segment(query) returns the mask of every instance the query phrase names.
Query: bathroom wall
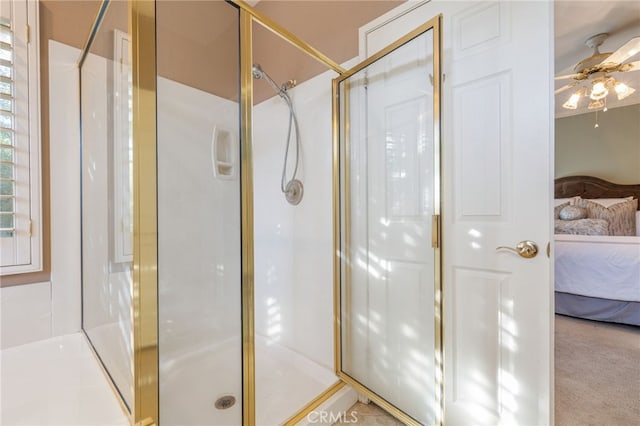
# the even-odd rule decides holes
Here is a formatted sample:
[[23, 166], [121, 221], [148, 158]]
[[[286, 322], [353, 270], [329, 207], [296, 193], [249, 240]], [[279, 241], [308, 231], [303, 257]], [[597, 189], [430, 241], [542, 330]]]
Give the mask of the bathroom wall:
[[611, 109], [606, 112], [598, 112], [599, 128], [594, 128], [596, 113], [581, 114], [555, 120], [555, 177], [560, 177], [576, 175], [586, 175], [593, 176], [621, 184], [640, 184], [640, 104], [628, 106]]
[[166, 352], [193, 349], [222, 343], [231, 338], [239, 336], [240, 302], [240, 205], [239, 156], [235, 155], [232, 178], [217, 178], [214, 174], [212, 151], [214, 126], [232, 134], [234, 152], [238, 153], [238, 103], [230, 101], [164, 78], [158, 78], [158, 215], [160, 344]]
[[50, 40], [48, 48], [49, 55], [48, 74], [51, 81], [47, 108], [51, 115], [50, 137], [52, 149], [50, 154], [51, 162], [49, 177], [45, 182], [51, 195], [51, 280], [25, 285], [0, 288], [0, 349], [78, 331], [80, 327], [80, 257], [79, 136], [79, 116], [68, 111], [79, 111], [77, 60], [81, 51], [75, 48]]

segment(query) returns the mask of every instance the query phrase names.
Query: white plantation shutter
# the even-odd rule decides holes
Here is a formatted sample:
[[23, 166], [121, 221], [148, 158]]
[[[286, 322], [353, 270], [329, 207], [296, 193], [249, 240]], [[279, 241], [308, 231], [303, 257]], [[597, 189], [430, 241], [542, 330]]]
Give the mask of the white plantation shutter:
[[0, 273], [4, 275], [41, 270], [40, 155], [39, 92], [37, 14], [38, 2], [25, 0], [0, 0]]
[[3, 18], [0, 22], [0, 132], [0, 188], [0, 236], [5, 238], [13, 236], [15, 229], [14, 217], [15, 213], [14, 205], [15, 193], [15, 143], [14, 116], [13, 112], [15, 103], [14, 93], [13, 40], [11, 22]]

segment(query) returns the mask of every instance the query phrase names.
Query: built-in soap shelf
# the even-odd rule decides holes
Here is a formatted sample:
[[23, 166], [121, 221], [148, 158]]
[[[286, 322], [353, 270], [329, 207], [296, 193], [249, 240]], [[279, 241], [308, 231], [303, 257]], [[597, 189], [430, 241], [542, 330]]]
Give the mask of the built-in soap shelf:
[[235, 133], [222, 127], [216, 125], [213, 129], [212, 136], [212, 159], [214, 172], [214, 176], [219, 179], [226, 180], [236, 179], [237, 171], [237, 146]]

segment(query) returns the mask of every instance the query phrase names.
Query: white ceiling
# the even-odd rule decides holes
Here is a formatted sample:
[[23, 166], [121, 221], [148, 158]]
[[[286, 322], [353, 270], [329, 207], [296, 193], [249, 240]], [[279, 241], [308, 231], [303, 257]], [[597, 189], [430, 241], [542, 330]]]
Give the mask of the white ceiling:
[[[584, 41], [591, 36], [600, 33], [609, 33], [609, 37], [600, 48], [601, 53], [614, 51], [632, 38], [640, 35], [640, 1], [634, 1], [580, 0], [561, 0], [555, 2], [555, 75], [573, 73], [573, 66], [584, 58], [591, 56], [592, 50], [585, 45]], [[615, 78], [636, 89], [636, 93], [619, 102], [616, 97], [612, 95], [607, 96], [607, 104], [608, 108], [640, 103], [640, 71], [625, 73], [613, 73]], [[561, 107], [571, 94], [573, 90], [569, 89], [556, 96], [556, 117], [562, 117], [589, 112], [584, 99], [576, 110], [568, 110]], [[574, 80], [569, 79], [556, 81], [556, 89]], [[628, 62], [640, 60], [640, 54], [626, 61]]]

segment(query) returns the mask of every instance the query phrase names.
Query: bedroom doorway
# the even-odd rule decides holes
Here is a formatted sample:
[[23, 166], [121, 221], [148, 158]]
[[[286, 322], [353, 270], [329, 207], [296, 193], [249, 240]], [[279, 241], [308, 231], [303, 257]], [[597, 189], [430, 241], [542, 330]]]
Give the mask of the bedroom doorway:
[[[559, 425], [572, 424], [635, 424], [640, 416], [640, 366], [637, 362], [640, 357], [640, 213], [637, 204], [640, 194], [640, 71], [631, 71], [640, 60], [640, 10], [637, 5], [622, 1], [599, 3], [555, 2], [555, 90], [555, 163], [554, 244], [552, 255], [554, 261], [555, 317], [554, 336], [555, 358], [555, 423]], [[588, 72], [583, 80], [580, 76], [586, 66], [593, 71], [602, 63], [608, 63], [608, 72]], [[599, 78], [603, 80], [605, 90], [593, 95]]]

